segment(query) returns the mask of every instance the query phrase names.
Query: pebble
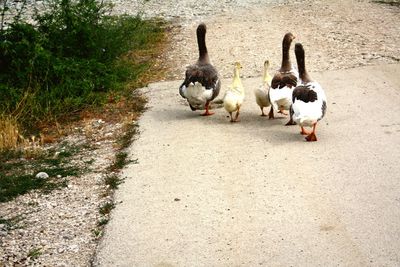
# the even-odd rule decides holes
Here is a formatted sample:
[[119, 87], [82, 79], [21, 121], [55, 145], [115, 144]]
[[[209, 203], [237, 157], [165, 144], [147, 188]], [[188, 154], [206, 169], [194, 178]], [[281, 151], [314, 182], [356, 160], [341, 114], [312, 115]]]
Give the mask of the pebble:
[[38, 179], [45, 179], [49, 178], [49, 175], [45, 172], [41, 172], [37, 173], [35, 177]]

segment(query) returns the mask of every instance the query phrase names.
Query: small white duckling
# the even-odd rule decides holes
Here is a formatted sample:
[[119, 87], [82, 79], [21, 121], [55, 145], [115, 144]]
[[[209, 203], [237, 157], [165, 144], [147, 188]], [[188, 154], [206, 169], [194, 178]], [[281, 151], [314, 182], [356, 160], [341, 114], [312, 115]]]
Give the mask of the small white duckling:
[[255, 89], [254, 93], [255, 93], [256, 102], [260, 108], [262, 113], [261, 116], [266, 116], [263, 109], [270, 106], [269, 94], [270, 84], [271, 86], [272, 76], [268, 73], [270, 63], [267, 59], [264, 63], [264, 70], [262, 83], [259, 87]]
[[[234, 75], [232, 84], [228, 87], [228, 89], [225, 94], [223, 101], [224, 105], [224, 107], [227, 111], [229, 114], [231, 119], [230, 122], [238, 122], [239, 120], [240, 109], [245, 97], [244, 89], [240, 78], [240, 71], [242, 67], [239, 61], [234, 64]], [[231, 113], [235, 112], [236, 110], [236, 114], [234, 119]]]

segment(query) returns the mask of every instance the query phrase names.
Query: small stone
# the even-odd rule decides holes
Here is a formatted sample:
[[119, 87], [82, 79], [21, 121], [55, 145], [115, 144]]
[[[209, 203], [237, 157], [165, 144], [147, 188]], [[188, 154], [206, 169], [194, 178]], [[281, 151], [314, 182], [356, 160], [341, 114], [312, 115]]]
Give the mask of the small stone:
[[79, 249], [78, 245], [74, 245], [76, 244], [69, 246], [69, 248], [68, 248], [70, 251], [77, 252], [79, 251]]
[[180, 199], [179, 198], [175, 198], [174, 201], [180, 201]]
[[35, 177], [38, 179], [45, 179], [49, 178], [49, 175], [45, 172], [41, 172], [37, 173]]

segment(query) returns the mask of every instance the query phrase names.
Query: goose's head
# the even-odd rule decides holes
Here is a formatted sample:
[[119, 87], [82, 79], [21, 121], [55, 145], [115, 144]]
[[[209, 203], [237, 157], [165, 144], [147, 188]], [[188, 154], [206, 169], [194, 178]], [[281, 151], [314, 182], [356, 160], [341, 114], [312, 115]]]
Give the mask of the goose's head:
[[234, 77], [237, 78], [238, 78], [240, 74], [240, 70], [242, 69], [242, 66], [240, 62], [235, 62], [234, 65]]
[[286, 33], [283, 39], [283, 48], [285, 49], [289, 49], [292, 42], [296, 37], [291, 33], [289, 32], [290, 33]]
[[235, 62], [234, 64], [234, 68], [235, 70], [239, 70], [242, 69], [242, 66], [240, 62]]
[[292, 33], [288, 32], [290, 33], [286, 33], [284, 37], [284, 41], [289, 42], [291, 42], [296, 38]]
[[270, 64], [269, 60], [265, 60], [264, 64], [264, 68], [267, 69], [268, 69]]
[[268, 73], [270, 64], [269, 60], [265, 60], [264, 65], [263, 79], [264, 83], [268, 83], [266, 84], [270, 85], [272, 80], [272, 76]]

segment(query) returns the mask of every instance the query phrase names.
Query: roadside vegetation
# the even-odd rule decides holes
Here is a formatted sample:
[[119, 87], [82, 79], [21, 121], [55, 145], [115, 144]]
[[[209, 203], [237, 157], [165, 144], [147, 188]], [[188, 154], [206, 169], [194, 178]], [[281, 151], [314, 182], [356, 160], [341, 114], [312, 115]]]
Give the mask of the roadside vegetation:
[[[8, 201], [35, 188], [46, 191], [65, 186], [64, 179], [35, 179], [36, 172], [42, 170], [62, 176], [77, 175], [82, 171], [66, 163], [72, 155], [57, 154], [55, 158], [55, 151], [45, 151], [37, 148], [54, 141], [65, 132], [65, 126], [86, 117], [94, 117], [98, 114], [120, 121], [128, 120], [125, 137], [132, 138], [133, 129], [130, 125], [133, 118], [144, 109], [145, 99], [133, 92], [135, 88], [143, 86], [152, 78], [153, 60], [160, 53], [165, 37], [165, 23], [161, 21], [145, 20], [138, 16], [110, 16], [112, 7], [99, 1], [91, 0], [49, 0], [46, 10], [26, 16], [26, 2], [22, 1], [17, 10], [14, 1], [3, 0], [0, 9], [0, 183], [0, 201]], [[117, 171], [128, 162], [127, 155], [121, 148], [110, 170]], [[115, 189], [120, 182], [114, 174], [105, 182]], [[60, 143], [54, 150], [62, 149]], [[75, 146], [69, 150], [78, 151]]]
[[400, 0], [374, 0], [375, 3], [387, 4], [388, 5], [400, 7]]

